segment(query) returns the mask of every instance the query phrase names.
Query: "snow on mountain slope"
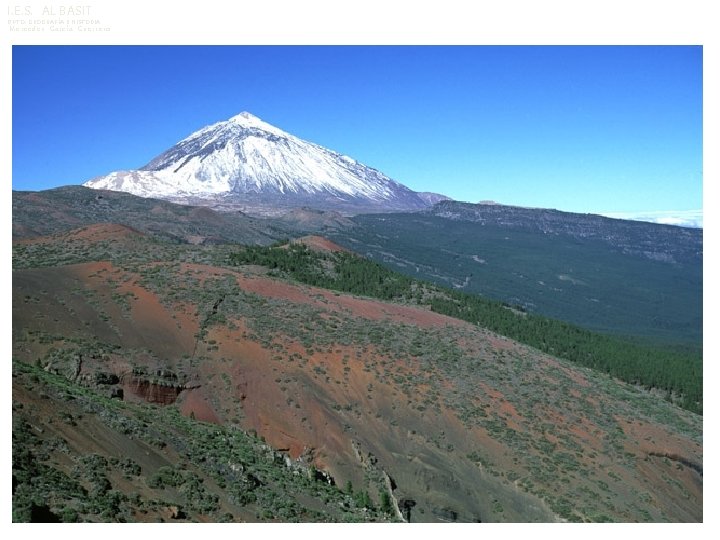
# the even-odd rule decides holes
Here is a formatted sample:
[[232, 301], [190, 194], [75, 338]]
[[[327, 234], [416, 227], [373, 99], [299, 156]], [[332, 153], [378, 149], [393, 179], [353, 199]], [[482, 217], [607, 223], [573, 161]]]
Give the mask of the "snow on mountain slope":
[[332, 206], [333, 200], [339, 204], [399, 209], [421, 209], [429, 204], [416, 193], [377, 170], [316, 144], [302, 140], [267, 123], [247, 112], [243, 112], [227, 120], [203, 128], [193, 133], [136, 171], [117, 171], [84, 183], [87, 187], [129, 192], [136, 195], [177, 200], [186, 197], [196, 199], [230, 198], [241, 202], [250, 196], [268, 203], [275, 201], [282, 206], [310, 205], [317, 201], [319, 207]]

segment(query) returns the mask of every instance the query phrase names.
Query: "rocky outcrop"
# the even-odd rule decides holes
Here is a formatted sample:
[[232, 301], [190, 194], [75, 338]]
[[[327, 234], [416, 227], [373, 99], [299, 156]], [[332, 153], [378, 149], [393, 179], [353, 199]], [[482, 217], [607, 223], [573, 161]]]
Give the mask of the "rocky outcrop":
[[416, 500], [408, 498], [403, 498], [398, 501], [398, 506], [404, 520], [409, 523], [411, 520], [412, 508], [416, 506]]
[[382, 472], [386, 490], [389, 496], [390, 502], [393, 509], [393, 512], [396, 518], [402, 521], [407, 521], [400, 508], [399, 503], [397, 499], [394, 494], [394, 492], [397, 488], [396, 482], [394, 480], [384, 469]]
[[120, 378], [116, 374], [107, 372], [96, 372], [94, 375], [94, 380], [95, 384], [100, 385], [114, 385], [120, 383]]
[[448, 508], [441, 508], [434, 510], [434, 514], [442, 521], [449, 522], [458, 522], [458, 512], [452, 509]]
[[159, 369], [152, 375], [148, 374], [141, 368], [135, 368], [132, 372], [121, 377], [121, 383], [124, 390], [142, 399], [147, 402], [168, 405], [175, 403], [182, 391], [188, 389], [200, 387], [197, 383], [187, 383], [171, 371], [163, 369]]
[[701, 476], [703, 476], [703, 466], [681, 455], [675, 453], [665, 452], [656, 452], [648, 452], [647, 457], [659, 457], [668, 459], [676, 462], [682, 465], [686, 466], [695, 471]]
[[292, 470], [296, 474], [304, 474], [311, 480], [322, 482], [331, 485], [336, 485], [335, 479], [328, 471], [320, 469], [311, 464], [314, 459], [314, 448], [306, 447], [298, 458], [294, 459], [287, 453], [289, 449], [275, 449], [268, 445], [263, 445], [259, 448], [265, 452], [265, 456], [268, 463], [272, 463], [278, 465], [284, 464], [287, 468]]

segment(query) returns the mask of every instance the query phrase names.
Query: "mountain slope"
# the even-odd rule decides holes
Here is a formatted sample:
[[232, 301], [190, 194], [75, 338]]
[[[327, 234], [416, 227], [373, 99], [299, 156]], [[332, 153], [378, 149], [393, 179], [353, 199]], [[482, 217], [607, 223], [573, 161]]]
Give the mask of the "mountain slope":
[[282, 207], [310, 206], [325, 209], [362, 210], [417, 210], [428, 205], [422, 197], [401, 184], [351, 158], [298, 138], [264, 122], [246, 111], [225, 121], [208, 126], [193, 133], [136, 171], [119, 171], [85, 182], [86, 187], [129, 192], [139, 196], [160, 198], [181, 202], [213, 201], [225, 204], [240, 204], [247, 208], [259, 206]]
[[[330, 514], [343, 515], [340, 505], [388, 507], [385, 516], [419, 521], [703, 521], [703, 477], [702, 418], [639, 389], [521, 345], [483, 328], [412, 305], [392, 304], [298, 284], [255, 265], [235, 266], [228, 264], [238, 247], [174, 245], [105, 226], [14, 246], [13, 301], [13, 354], [19, 374], [14, 391], [26, 407], [14, 409], [17, 435], [42, 433], [43, 445], [28, 442], [38, 462], [71, 472], [74, 464], [85, 466], [75, 443], [87, 426], [105, 425], [104, 435], [122, 445], [142, 470], [125, 483], [116, 473], [106, 472], [113, 491], [159, 501], [153, 513], [179, 503], [192, 519], [217, 519], [227, 511], [237, 519], [323, 519], [270, 495], [270, 478], [258, 475], [258, 502], [272, 503], [274, 513], [267, 517], [255, 502], [236, 499], [215, 485], [233, 486], [234, 474], [247, 478], [253, 464], [235, 456], [235, 443], [222, 455], [222, 430], [255, 432], [269, 444], [267, 459], [290, 469], [303, 462], [321, 478], [332, 478], [355, 502], [329, 492], [323, 494]], [[84, 387], [87, 394], [123, 397], [120, 417], [91, 404], [102, 397], [77, 399], [73, 384]], [[183, 485], [158, 488], [156, 481], [162, 465], [171, 466]], [[50, 384], [41, 371], [33, 374], [28, 364], [68, 380], [54, 379], [57, 390], [38, 392], [38, 382]], [[53, 501], [52, 514], [62, 514], [72, 502], [73, 495]], [[219, 497], [209, 513], [203, 513], [204, 492], [210, 490]], [[91, 489], [98, 475], [80, 468], [79, 481]], [[46, 415], [34, 415], [32, 407], [44, 400]], [[162, 430], [149, 416], [172, 423]], [[200, 421], [221, 425], [216, 435]], [[317, 504], [297, 495], [295, 505]], [[183, 470], [181, 455], [195, 456]], [[147, 455], [140, 442], [154, 446]], [[138, 407], [127, 421], [129, 406]], [[128, 443], [128, 434], [142, 440]]]

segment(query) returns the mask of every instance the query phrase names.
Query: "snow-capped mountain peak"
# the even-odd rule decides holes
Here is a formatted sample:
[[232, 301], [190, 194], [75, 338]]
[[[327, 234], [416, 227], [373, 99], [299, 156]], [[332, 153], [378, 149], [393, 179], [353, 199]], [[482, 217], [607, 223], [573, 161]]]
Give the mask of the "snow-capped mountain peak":
[[263, 122], [259, 118], [250, 113], [246, 111], [243, 111], [238, 114], [230, 118], [228, 121], [242, 123], [249, 121], [251, 122], [255, 121]]
[[227, 122], [246, 128], [255, 128], [282, 136], [292, 137], [291, 135], [280, 129], [265, 122], [256, 116], [248, 112], [244, 111], [226, 121]]
[[366, 166], [349, 157], [296, 137], [264, 121], [248, 112], [242, 112], [227, 120], [207, 126], [193, 133], [136, 171], [121, 171], [93, 179], [83, 184], [89, 187], [129, 192], [137, 195], [181, 201], [185, 199], [214, 201], [221, 197], [226, 201], [231, 199], [239, 204], [257, 202], [285, 207], [312, 206], [319, 208], [355, 207], [366, 209], [418, 209], [427, 206], [426, 202], [414, 192], [376, 170]]

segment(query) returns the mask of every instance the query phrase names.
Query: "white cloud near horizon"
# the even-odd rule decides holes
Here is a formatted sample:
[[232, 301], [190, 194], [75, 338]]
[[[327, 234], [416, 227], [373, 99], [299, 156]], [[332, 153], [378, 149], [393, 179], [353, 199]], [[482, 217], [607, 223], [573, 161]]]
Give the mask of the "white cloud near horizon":
[[699, 228], [703, 228], [703, 209], [698, 210], [668, 211], [636, 212], [613, 212], [601, 213], [602, 216], [613, 218], [648, 222], [662, 224]]

